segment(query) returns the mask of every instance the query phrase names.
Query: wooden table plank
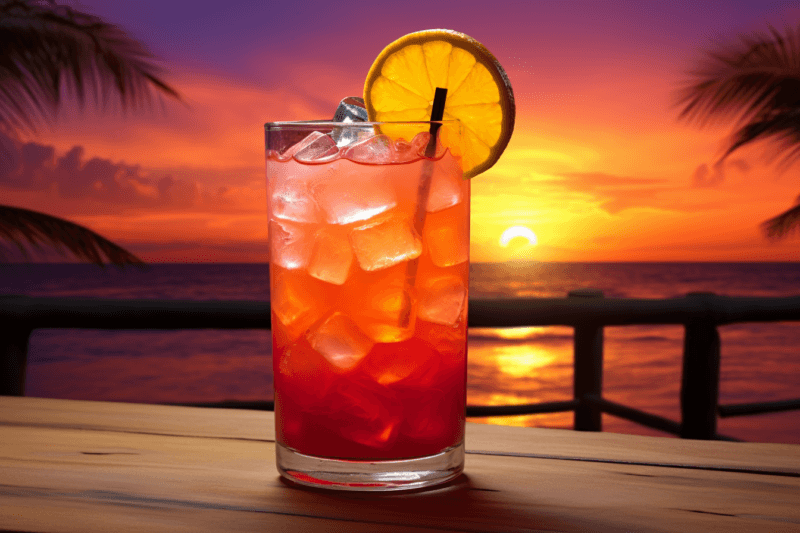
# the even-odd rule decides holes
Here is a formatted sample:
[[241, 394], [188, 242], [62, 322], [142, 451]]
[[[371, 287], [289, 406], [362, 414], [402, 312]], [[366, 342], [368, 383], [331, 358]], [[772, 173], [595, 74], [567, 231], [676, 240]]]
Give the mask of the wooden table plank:
[[[545, 457], [702, 467], [713, 469], [737, 468], [800, 474], [800, 446], [790, 444], [746, 443], [686, 440], [667, 438], [540, 428], [527, 428], [468, 423], [466, 441], [468, 453], [511, 453]], [[274, 413], [229, 409], [205, 409], [172, 406], [32, 398], [0, 397], [0, 425], [39, 425], [53, 427], [193, 436], [201, 436], [274, 442]]]
[[558, 429], [505, 427], [498, 433], [495, 426], [487, 424], [468, 424], [467, 435], [467, 448], [470, 453], [486, 452], [492, 454], [507, 453], [556, 458], [669, 465], [725, 470], [734, 469], [800, 474], [800, 446], [788, 444], [704, 441], [610, 433], [580, 432]]
[[[0, 528], [24, 531], [303, 531], [725, 531], [800, 531], [800, 479], [789, 471], [775, 475], [503, 455], [545, 452], [564, 455], [592, 452], [594, 459], [613, 461], [629, 452], [641, 458], [667, 457], [695, 459], [702, 465], [709, 461], [710, 445], [723, 444], [727, 462], [755, 467], [795, 464], [800, 446], [745, 445], [740, 458], [734, 448], [742, 443], [712, 443], [555, 430], [536, 430], [469, 424], [468, 448], [487, 452], [468, 454], [465, 475], [444, 488], [414, 493], [382, 495], [325, 492], [298, 488], [281, 481], [275, 468], [271, 413], [0, 397]], [[765, 462], [756, 451], [772, 454]]]
[[194, 436], [201, 436], [274, 441], [274, 426], [272, 413], [232, 409], [204, 409], [187, 407], [111, 402], [71, 400], [57, 400], [38, 398], [0, 396], [0, 424], [10, 424], [37, 425], [68, 428], [101, 430]]

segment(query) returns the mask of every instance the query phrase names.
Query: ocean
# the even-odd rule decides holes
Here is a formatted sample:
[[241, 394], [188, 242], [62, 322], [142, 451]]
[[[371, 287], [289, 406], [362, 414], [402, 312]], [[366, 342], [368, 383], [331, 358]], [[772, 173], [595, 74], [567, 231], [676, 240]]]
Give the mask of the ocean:
[[[153, 403], [185, 403], [233, 400], [272, 400], [271, 343], [268, 331], [243, 330], [125, 331], [36, 329], [30, 340], [26, 395], [38, 397]], [[564, 297], [572, 289], [589, 287], [603, 290], [606, 297], [669, 298], [700, 290], [733, 296], [800, 296], [800, 263], [507, 263], [470, 265], [470, 295], [479, 298]], [[138, 299], [268, 300], [268, 266], [264, 264], [154, 264], [145, 268], [105, 269], [83, 264], [0, 264], [0, 294]], [[532, 327], [508, 329], [470, 329], [468, 359], [468, 404], [512, 404], [571, 399], [572, 387], [572, 329], [564, 327]], [[679, 326], [632, 326], [605, 328], [604, 397], [678, 421], [683, 328]], [[762, 324], [738, 324], [721, 327], [722, 349], [720, 400], [722, 404], [800, 398], [800, 322]], [[800, 444], [800, 410], [780, 413], [719, 419], [718, 432], [748, 441]], [[568, 428], [572, 426], [572, 413], [472, 419], [476, 422], [526, 426]], [[604, 414], [603, 431], [666, 436], [661, 433]]]

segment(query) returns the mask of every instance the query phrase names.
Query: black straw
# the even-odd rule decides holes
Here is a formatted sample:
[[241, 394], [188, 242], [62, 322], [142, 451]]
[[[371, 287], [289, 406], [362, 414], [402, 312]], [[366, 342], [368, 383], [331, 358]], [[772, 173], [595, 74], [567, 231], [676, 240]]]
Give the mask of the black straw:
[[[417, 234], [422, 238], [426, 215], [427, 205], [433, 170], [433, 162], [429, 160], [424, 160], [418, 190], [414, 224]], [[434, 158], [436, 153], [437, 135], [444, 112], [447, 89], [438, 87], [435, 90], [434, 100], [432, 106], [430, 132], [431, 136], [425, 151], [426, 158]], [[408, 261], [406, 276], [407, 283], [411, 286], [415, 286], [419, 258]]]
[[430, 131], [431, 137], [425, 152], [426, 157], [434, 157], [436, 150], [436, 137], [438, 130], [441, 125], [439, 122], [443, 119], [444, 110], [447, 93], [447, 88], [436, 87], [432, 108], [430, 120], [432, 123], [430, 127]]

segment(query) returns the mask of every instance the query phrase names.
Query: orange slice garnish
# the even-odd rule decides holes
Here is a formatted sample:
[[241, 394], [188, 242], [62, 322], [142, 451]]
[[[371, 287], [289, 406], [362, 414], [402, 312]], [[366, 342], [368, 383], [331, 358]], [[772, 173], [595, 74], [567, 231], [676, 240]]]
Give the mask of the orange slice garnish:
[[[462, 126], [458, 147], [450, 146], [462, 159], [464, 178], [470, 178], [485, 171], [497, 161], [510, 140], [515, 120], [515, 106], [513, 93], [508, 77], [494, 56], [479, 42], [461, 33], [450, 30], [435, 29], [411, 33], [393, 42], [383, 50], [372, 65], [365, 82], [364, 97], [369, 119], [376, 122], [429, 121], [436, 86], [448, 89], [443, 120], [458, 119]], [[392, 137], [410, 139], [421, 130], [412, 126], [382, 126], [381, 130]], [[441, 135], [443, 144], [448, 145], [446, 130]]]

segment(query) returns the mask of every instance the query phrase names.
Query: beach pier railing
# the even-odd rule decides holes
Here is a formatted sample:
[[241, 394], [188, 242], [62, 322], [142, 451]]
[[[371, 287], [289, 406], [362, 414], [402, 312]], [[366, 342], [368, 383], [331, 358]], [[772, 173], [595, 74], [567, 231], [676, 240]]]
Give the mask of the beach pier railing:
[[[507, 406], [468, 406], [466, 415], [475, 417], [523, 415], [575, 411], [574, 426], [576, 430], [599, 431], [603, 428], [598, 412], [612, 415], [641, 425], [685, 438], [737, 440], [717, 433], [717, 417], [740, 416], [800, 409], [800, 398], [743, 404], [719, 405], [719, 383], [721, 356], [720, 326], [741, 323], [800, 321], [800, 297], [732, 297], [703, 292], [691, 293], [683, 297], [659, 299], [604, 298], [602, 292], [594, 289], [581, 289], [569, 293], [568, 298], [535, 298], [504, 300], [470, 299], [469, 326], [476, 327], [570, 326], [574, 331], [574, 398], [569, 401]], [[603, 328], [609, 326], [628, 326], [632, 325], [680, 325], [684, 327], [684, 345], [681, 374], [680, 403], [681, 418], [679, 422], [606, 399], [602, 394], [603, 350]]]
[[691, 293], [686, 296], [694, 302], [695, 308], [685, 324], [684, 344], [680, 398], [682, 421], [680, 432], [682, 438], [713, 440], [717, 433], [717, 417], [721, 355], [721, 342], [714, 310], [714, 295], [709, 293]]
[[[510, 416], [574, 411], [574, 429], [586, 431], [601, 431], [603, 413], [686, 438], [701, 439], [730, 439], [716, 432], [717, 417], [739, 416], [800, 409], [800, 399], [729, 405], [718, 405], [721, 346], [718, 327], [732, 323], [800, 321], [800, 297], [731, 297], [705, 293], [692, 293], [684, 297], [659, 299], [605, 298], [602, 292], [594, 289], [578, 289], [564, 298], [470, 299], [469, 327], [500, 328], [539, 326], [568, 326], [574, 329], [574, 374], [572, 399], [523, 405], [467, 406], [467, 417]], [[11, 296], [0, 296], [0, 395], [24, 395], [29, 337], [33, 330], [46, 328], [179, 330], [186, 329], [270, 329], [270, 307], [268, 302], [242, 301], [127, 300]], [[603, 331], [606, 326], [665, 325], [682, 325], [685, 329], [680, 398], [681, 422], [675, 421], [606, 399], [602, 393], [603, 371]], [[226, 403], [224, 407], [271, 408], [272, 402]]]
[[172, 330], [205, 329], [270, 329], [270, 306], [268, 302], [248, 301], [135, 300], [129, 299], [80, 298], [11, 296], [0, 295], [0, 375], [0, 395], [23, 396], [25, 389], [25, 376], [29, 338], [34, 329]]
[[[574, 411], [574, 429], [581, 431], [602, 431], [602, 405], [589, 399], [602, 397], [604, 331], [602, 324], [590, 322], [575, 325], [573, 336], [574, 349], [573, 362], [573, 395], [577, 402]], [[602, 291], [591, 289], [579, 289], [568, 292], [568, 298], [604, 298]]]
[[0, 395], [17, 396], [23, 396], [24, 392], [27, 367], [27, 355], [30, 336], [33, 330], [29, 328], [24, 324], [19, 324], [12, 321], [4, 322], [0, 326]]

